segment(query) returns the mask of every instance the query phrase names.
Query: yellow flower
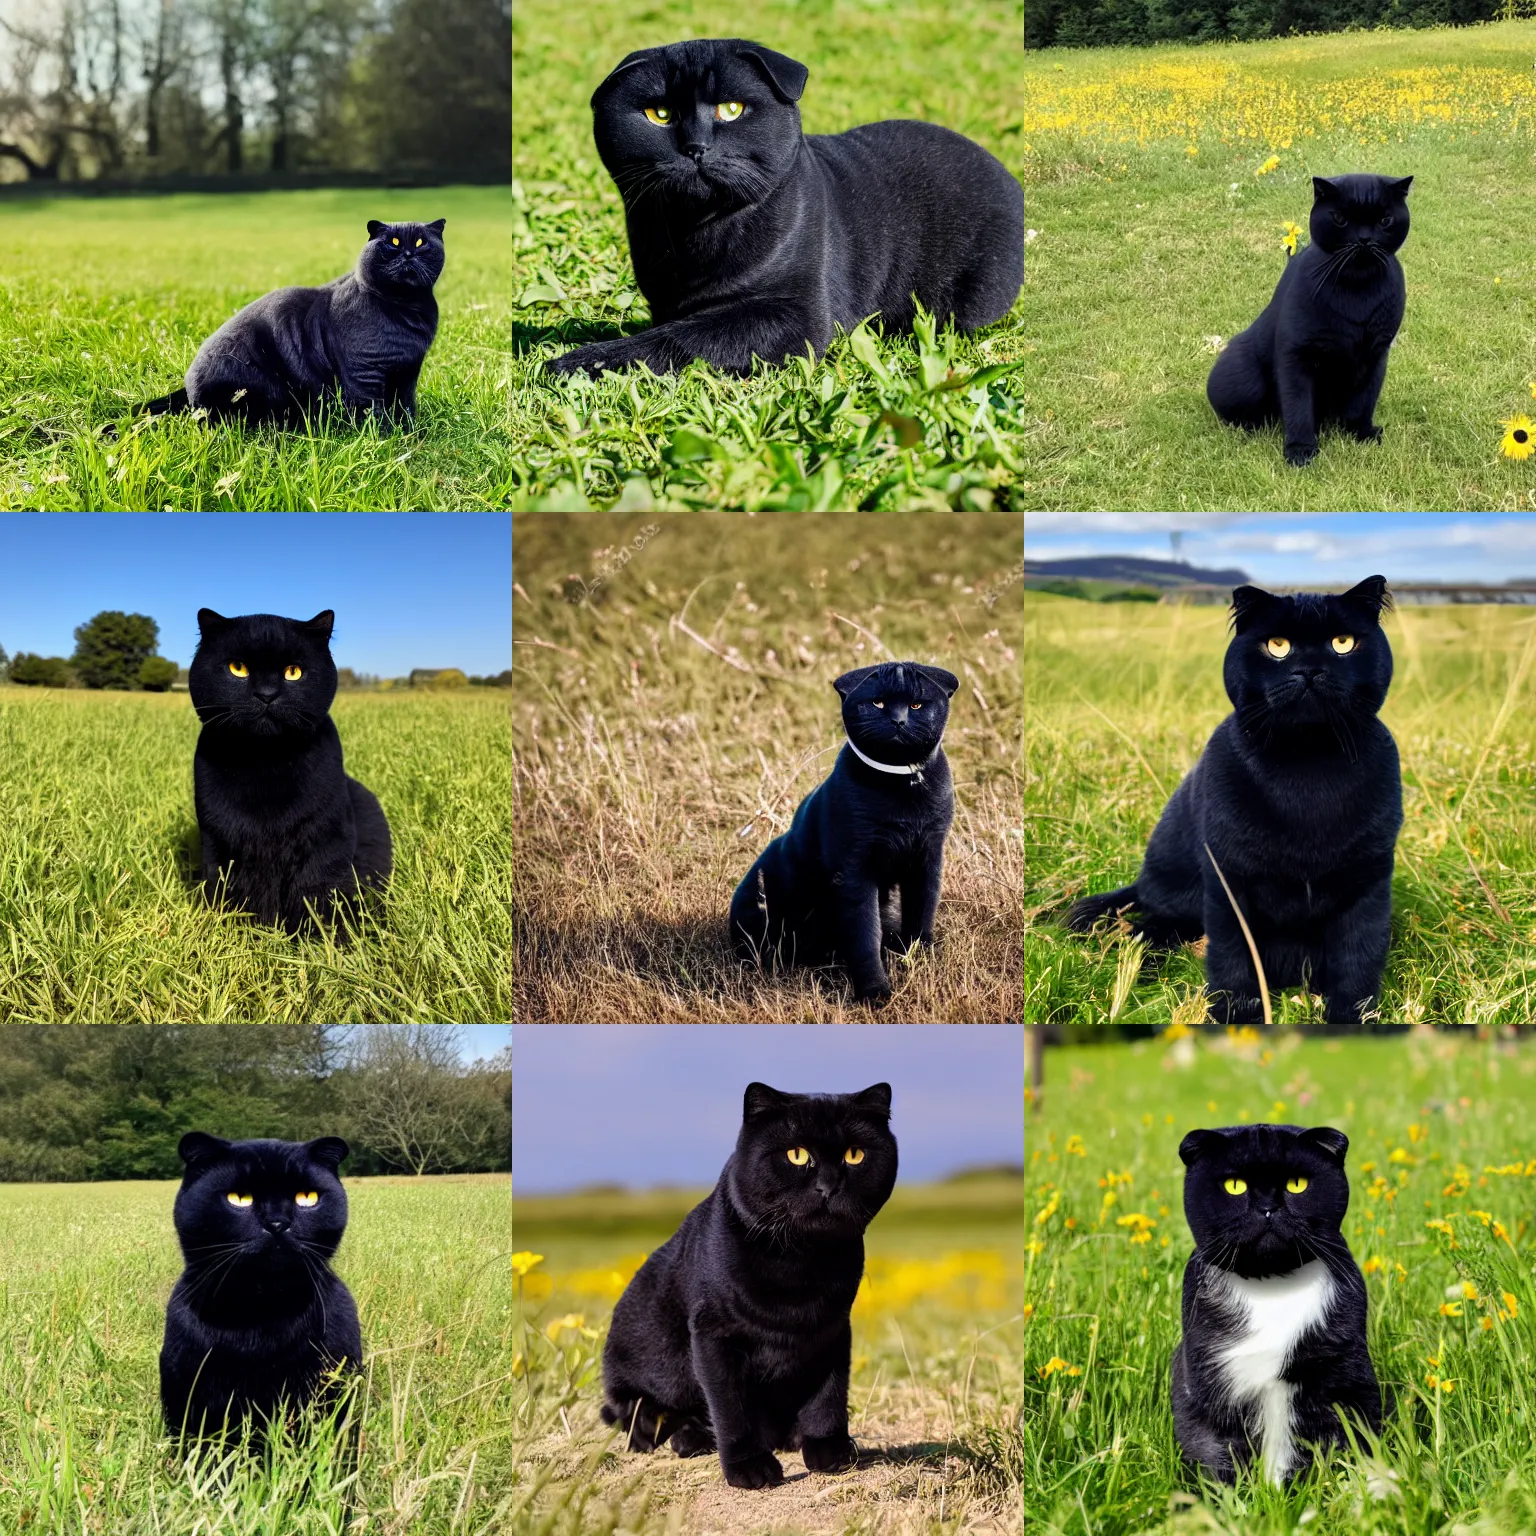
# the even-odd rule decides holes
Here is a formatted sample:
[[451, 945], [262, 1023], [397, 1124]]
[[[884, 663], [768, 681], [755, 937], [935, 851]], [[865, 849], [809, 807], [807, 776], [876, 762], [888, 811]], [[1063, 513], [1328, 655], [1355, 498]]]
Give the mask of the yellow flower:
[[1039, 1375], [1046, 1378], [1055, 1373], [1062, 1372], [1070, 1376], [1078, 1376], [1082, 1374], [1081, 1367], [1070, 1364], [1059, 1356], [1053, 1356], [1044, 1366], [1039, 1368]]
[[1516, 1296], [1508, 1291], [1503, 1291], [1502, 1296], [1508, 1316], [1512, 1318], [1518, 1316], [1518, 1306]]
[[1455, 1381], [1450, 1379], [1442, 1379], [1439, 1384], [1439, 1389], [1442, 1393], [1449, 1394], [1454, 1391], [1455, 1385]]
[[1301, 227], [1293, 222], [1287, 222], [1283, 227], [1283, 245], [1288, 255], [1293, 256], [1297, 253], [1299, 239], [1302, 233]]
[[1462, 1309], [1460, 1303], [1448, 1302], [1440, 1304], [1439, 1312], [1441, 1316], [1452, 1317], [1458, 1317], [1462, 1315]]
[[1081, 1136], [1075, 1134], [1069, 1136], [1064, 1149], [1066, 1153], [1086, 1157], [1085, 1145]]
[[1461, 1288], [1463, 1298], [1469, 1300], [1475, 1300], [1479, 1298], [1479, 1292], [1477, 1286], [1472, 1281], [1462, 1281]]
[[520, 1251], [512, 1255], [512, 1266], [515, 1273], [521, 1277], [525, 1277], [535, 1266], [543, 1261], [544, 1256], [527, 1251]]
[[[1191, 143], [1186, 146], [1185, 154], [1192, 158], [1197, 157], [1199, 153], [1198, 145]], [[1533, 393], [1536, 393], [1536, 386], [1533, 386]]]
[[569, 1313], [562, 1317], [551, 1321], [544, 1330], [548, 1338], [552, 1341], [558, 1341], [559, 1334], [566, 1329], [580, 1329], [584, 1327], [585, 1321], [583, 1314]]
[[514, 1378], [521, 1378], [525, 1373], [525, 1367], [524, 1356], [520, 1352], [515, 1354], [511, 1363], [511, 1373]]
[[1135, 1228], [1130, 1238], [1133, 1244], [1144, 1244], [1149, 1242], [1151, 1230], [1158, 1224], [1155, 1220], [1140, 1212], [1135, 1212], [1116, 1218], [1116, 1225]]
[[1500, 445], [1500, 452], [1505, 457], [1516, 460], [1524, 460], [1536, 452], [1536, 443], [1533, 439], [1536, 429], [1529, 417], [1523, 414], [1519, 414], [1503, 422], [1505, 432]]
[[1369, 1257], [1362, 1267], [1363, 1274], [1367, 1276], [1374, 1274], [1383, 1268], [1383, 1260], [1378, 1256]]
[[1255, 171], [1255, 176], [1263, 176], [1271, 173], [1280, 167], [1279, 156], [1271, 155]]

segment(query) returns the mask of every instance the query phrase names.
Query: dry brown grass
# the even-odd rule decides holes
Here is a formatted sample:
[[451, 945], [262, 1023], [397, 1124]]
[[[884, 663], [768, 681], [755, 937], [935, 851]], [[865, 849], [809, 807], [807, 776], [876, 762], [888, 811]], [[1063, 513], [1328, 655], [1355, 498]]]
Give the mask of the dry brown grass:
[[[515, 1020], [529, 1022], [1006, 1022], [1022, 1018], [1021, 584], [1007, 580], [1022, 558], [1022, 520], [1006, 516], [656, 514], [649, 517], [514, 516]], [[962, 677], [944, 740], [957, 790], [934, 953], [891, 964], [895, 997], [879, 1014], [854, 1001], [840, 971], [765, 976], [738, 965], [727, 944], [726, 915], [732, 890], [763, 845], [786, 829], [797, 803], [828, 773], [843, 737], [832, 677], [887, 655], [942, 664]], [[591, 591], [591, 584], [628, 549], [631, 558]]]

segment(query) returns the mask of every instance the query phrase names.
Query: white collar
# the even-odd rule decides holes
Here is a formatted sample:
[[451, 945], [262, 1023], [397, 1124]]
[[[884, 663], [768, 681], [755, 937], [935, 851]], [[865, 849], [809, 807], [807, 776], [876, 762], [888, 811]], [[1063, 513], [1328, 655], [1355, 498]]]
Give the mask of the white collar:
[[918, 775], [930, 764], [938, 749], [937, 745], [922, 762], [902, 765], [895, 765], [878, 762], [865, 754], [852, 742], [851, 738], [847, 738], [846, 744], [864, 764], [872, 768], [882, 772], [907, 776]]

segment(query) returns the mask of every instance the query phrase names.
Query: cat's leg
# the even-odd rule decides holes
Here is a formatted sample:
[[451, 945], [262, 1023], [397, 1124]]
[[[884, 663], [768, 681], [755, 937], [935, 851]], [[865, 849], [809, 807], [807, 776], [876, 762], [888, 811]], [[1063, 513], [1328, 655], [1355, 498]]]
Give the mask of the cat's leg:
[[1207, 380], [1207, 394], [1209, 402], [1219, 418], [1228, 424], [1250, 430], [1271, 425], [1278, 413], [1275, 396], [1249, 334], [1244, 332], [1232, 338], [1226, 348], [1219, 354]]
[[1292, 467], [1303, 467], [1315, 459], [1318, 449], [1316, 413], [1316, 392], [1315, 381], [1303, 362], [1293, 354], [1279, 357], [1277, 368], [1277, 381], [1284, 431], [1284, 458]]
[[891, 985], [883, 963], [881, 917], [878, 886], [874, 882], [846, 877], [840, 872], [834, 878], [836, 909], [836, 948], [854, 986], [856, 999], [881, 1004], [891, 996]]
[[661, 1445], [683, 1425], [692, 1421], [687, 1417], [663, 1408], [643, 1396], [631, 1398], [621, 1396], [618, 1400], [606, 1402], [600, 1410], [601, 1420], [624, 1431], [627, 1449], [640, 1453], [649, 1453]]
[[933, 945], [933, 926], [940, 897], [943, 859], [943, 846], [941, 840], [936, 844], [925, 844], [901, 882], [901, 936], [905, 947], [916, 941], [927, 948]]
[[1243, 932], [1222, 885], [1213, 875], [1204, 885], [1204, 928], [1207, 936], [1206, 975], [1210, 1020], [1221, 1024], [1248, 1023], [1263, 1020], [1263, 1006], [1258, 994], [1255, 969]]
[[1382, 439], [1382, 429], [1373, 423], [1373, 415], [1384, 382], [1388, 360], [1388, 350], [1384, 348], [1366, 371], [1359, 385], [1344, 404], [1343, 425], [1350, 434], [1361, 442], [1376, 442]]
[[803, 354], [809, 342], [820, 356], [831, 336], [831, 324], [811, 315], [805, 306], [769, 302], [730, 306], [665, 322], [637, 334], [590, 343], [550, 361], [545, 367], [559, 376], [581, 370], [593, 375], [642, 363], [658, 374], [679, 370], [698, 358], [725, 372], [749, 375], [755, 358], [777, 367], [787, 356]]
[[841, 1339], [828, 1350], [836, 1353], [836, 1363], [812, 1396], [800, 1409], [796, 1418], [796, 1432], [806, 1468], [814, 1473], [849, 1469], [856, 1463], [856, 1451], [848, 1432], [848, 1388], [851, 1351], [851, 1330], [845, 1327]]
[[1235, 1482], [1236, 1468], [1232, 1444], [1207, 1420], [1199, 1394], [1194, 1390], [1186, 1357], [1185, 1345], [1181, 1342], [1174, 1354], [1171, 1368], [1173, 1417], [1176, 1435], [1185, 1459], [1222, 1482]]
[[1323, 966], [1319, 981], [1325, 1000], [1325, 1020], [1329, 1024], [1358, 1028], [1366, 1015], [1375, 1008], [1390, 941], [1391, 890], [1389, 873], [1367, 889], [1357, 901], [1329, 923], [1323, 935]]
[[783, 1480], [783, 1468], [764, 1438], [763, 1427], [753, 1412], [749, 1385], [740, 1377], [737, 1353], [729, 1339], [716, 1338], [695, 1326], [691, 1336], [691, 1359], [694, 1376], [704, 1393], [726, 1481], [733, 1487], [756, 1488], [779, 1485]]

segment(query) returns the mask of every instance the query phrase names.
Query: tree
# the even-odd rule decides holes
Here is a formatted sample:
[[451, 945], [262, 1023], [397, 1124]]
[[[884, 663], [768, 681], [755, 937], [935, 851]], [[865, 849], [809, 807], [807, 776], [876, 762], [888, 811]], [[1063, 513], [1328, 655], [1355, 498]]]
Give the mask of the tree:
[[462, 1165], [478, 1117], [476, 1101], [458, 1076], [460, 1032], [452, 1026], [391, 1025], [370, 1027], [361, 1032], [351, 1070], [346, 1077], [344, 1097], [358, 1134], [391, 1161], [409, 1168], [416, 1175]]
[[0, 681], [4, 680], [8, 673], [9, 659], [5, 651], [3, 646], [0, 646]]
[[137, 680], [140, 687], [147, 691], [168, 691], [178, 675], [178, 668], [174, 662], [158, 656], [150, 656], [145, 659], [139, 669]]
[[12, 682], [30, 686], [43, 686], [63, 688], [71, 686], [75, 679], [68, 662], [58, 657], [44, 657], [31, 653], [19, 652], [10, 664], [9, 675]]
[[137, 685], [143, 662], [155, 654], [158, 642], [158, 626], [152, 618], [138, 614], [125, 614], [119, 611], [104, 611], [74, 630], [77, 646], [72, 662], [79, 677], [86, 687], [128, 690]]

